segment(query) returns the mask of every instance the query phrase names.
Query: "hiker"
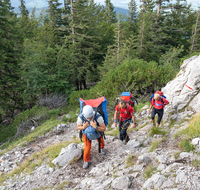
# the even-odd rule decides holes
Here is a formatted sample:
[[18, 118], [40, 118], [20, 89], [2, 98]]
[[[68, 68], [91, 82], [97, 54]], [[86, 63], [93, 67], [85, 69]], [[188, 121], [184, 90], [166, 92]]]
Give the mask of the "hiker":
[[[82, 130], [84, 130], [90, 126], [92, 126], [96, 131], [103, 132], [106, 130], [106, 126], [103, 117], [100, 115], [95, 121], [94, 117], [95, 113], [92, 106], [88, 105], [87, 105], [83, 107], [82, 114], [79, 115], [77, 121], [77, 129]], [[90, 156], [91, 142], [92, 142], [83, 132], [83, 139], [85, 146], [83, 158], [84, 159], [83, 168], [86, 169], [89, 167]], [[104, 155], [106, 154], [104, 147], [105, 145], [102, 135], [100, 137], [100, 142], [101, 154]], [[84, 117], [84, 120], [82, 120], [81, 115]], [[99, 142], [99, 139], [96, 140]]]
[[[157, 93], [155, 93], [154, 96], [155, 97], [151, 99], [151, 103], [150, 107], [148, 111], [148, 113], [149, 115], [152, 108], [153, 106], [153, 109], [151, 113], [152, 123], [153, 121], [153, 126], [154, 126], [158, 127], [160, 124], [161, 120], [163, 116], [164, 110], [164, 106], [168, 104], [170, 102], [167, 100], [159, 94]], [[156, 125], [155, 122], [155, 115], [158, 114], [158, 119]]]
[[119, 125], [119, 130], [120, 134], [119, 136], [121, 141], [125, 140], [124, 144], [128, 144], [127, 143], [130, 139], [127, 133], [127, 130], [130, 124], [132, 118], [133, 124], [134, 122], [133, 128], [136, 128], [136, 124], [134, 112], [133, 108], [128, 104], [127, 104], [125, 100], [122, 99], [118, 105], [116, 106], [114, 116], [114, 124], [116, 128], [117, 126], [117, 121], [120, 116]]

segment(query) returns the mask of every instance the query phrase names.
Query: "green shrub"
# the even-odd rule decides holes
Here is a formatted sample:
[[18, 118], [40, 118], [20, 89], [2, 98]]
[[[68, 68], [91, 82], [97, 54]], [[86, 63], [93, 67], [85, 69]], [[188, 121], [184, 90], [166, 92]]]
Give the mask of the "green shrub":
[[5, 127], [0, 129], [0, 142], [5, 142], [7, 141], [16, 134], [17, 130], [17, 128], [20, 124], [21, 122], [29, 120], [35, 117], [44, 116], [40, 119], [44, 119], [49, 117], [48, 113], [49, 109], [45, 107], [38, 107], [37, 105], [32, 108], [32, 109], [21, 112], [18, 116], [16, 116], [15, 115], [14, 122], [8, 126]]
[[101, 96], [105, 96], [109, 102], [108, 106], [114, 107], [115, 98], [120, 96], [121, 92], [125, 91], [129, 91], [133, 93], [133, 95], [141, 95], [138, 93], [146, 93], [148, 88], [160, 88], [165, 85], [168, 81], [172, 79], [175, 73], [166, 66], [161, 66], [157, 63], [152, 61], [151, 62], [147, 62], [143, 60], [137, 59], [132, 60], [127, 60], [121, 65], [120, 65], [114, 69], [111, 69], [97, 85], [89, 90], [75, 91], [70, 95], [69, 103], [73, 105], [77, 105], [79, 103], [78, 100], [80, 97], [86, 99], [97, 98]]
[[194, 145], [192, 145], [188, 139], [185, 139], [181, 140], [181, 141], [179, 145], [182, 149], [183, 148], [184, 151], [189, 152], [194, 150], [195, 149]]
[[65, 122], [76, 122], [77, 121], [77, 117], [79, 117], [75, 114], [77, 113], [73, 111], [71, 111], [68, 113], [69, 117], [67, 119], [66, 116], [64, 116], [62, 121]]
[[150, 100], [149, 102], [139, 103], [137, 106], [137, 103], [134, 107], [134, 112], [138, 112], [139, 111], [146, 105], [148, 105], [149, 108], [150, 106]]
[[69, 97], [69, 104], [73, 106], [76, 105], [76, 106], [79, 105], [79, 98], [85, 99], [85, 100], [89, 99], [93, 99], [98, 98], [96, 95], [96, 93], [93, 93], [92, 88], [91, 90], [87, 90], [73, 91]]
[[187, 128], [182, 130], [174, 135], [176, 136], [174, 137], [181, 136], [183, 133], [186, 137], [184, 138], [189, 139], [193, 138], [198, 137], [200, 136], [200, 114], [197, 115], [191, 119]]

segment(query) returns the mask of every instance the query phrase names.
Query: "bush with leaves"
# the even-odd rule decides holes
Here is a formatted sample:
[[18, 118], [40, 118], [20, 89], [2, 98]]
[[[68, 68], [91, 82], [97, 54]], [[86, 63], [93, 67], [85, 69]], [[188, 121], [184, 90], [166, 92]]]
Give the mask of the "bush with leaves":
[[171, 70], [165, 65], [161, 66], [157, 63], [153, 61], [149, 62], [139, 59], [130, 60], [128, 59], [122, 64], [115, 68], [117, 69], [110, 70], [100, 82], [93, 88], [87, 91], [81, 91], [73, 92], [70, 97], [70, 102], [73, 102], [73, 104], [78, 104], [78, 100], [80, 97], [86, 99], [97, 98], [101, 96], [105, 96], [109, 101], [110, 104], [114, 103], [116, 97], [117, 97], [124, 91], [129, 91], [133, 93], [133, 95], [138, 96], [138, 97], [144, 94], [148, 93], [149, 89], [152, 91], [158, 90], [174, 77], [175, 72]]

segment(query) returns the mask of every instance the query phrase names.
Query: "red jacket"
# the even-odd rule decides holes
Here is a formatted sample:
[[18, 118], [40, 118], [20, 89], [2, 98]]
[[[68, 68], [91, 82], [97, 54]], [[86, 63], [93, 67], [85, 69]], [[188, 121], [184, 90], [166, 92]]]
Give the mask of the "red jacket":
[[[123, 121], [127, 119], [131, 119], [132, 115], [131, 117], [131, 113], [133, 113], [133, 109], [129, 104], [129, 113], [128, 115], [127, 108], [127, 104], [126, 107], [122, 109], [121, 107], [120, 110], [120, 120]], [[115, 109], [118, 113], [119, 111], [119, 106], [121, 105], [118, 104]]]
[[161, 100], [161, 97], [158, 101], [152, 98], [151, 103], [151, 105], [155, 107], [155, 109], [163, 109], [165, 105], [166, 105], [170, 102], [164, 98], [163, 97], [163, 102], [166, 104], [164, 105]]

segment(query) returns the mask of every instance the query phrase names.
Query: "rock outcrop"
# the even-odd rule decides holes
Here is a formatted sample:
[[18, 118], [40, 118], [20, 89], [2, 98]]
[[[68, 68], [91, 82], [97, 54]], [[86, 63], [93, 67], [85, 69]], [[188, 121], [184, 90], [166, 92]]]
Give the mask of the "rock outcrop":
[[200, 112], [200, 92], [199, 94], [200, 88], [200, 56], [194, 56], [184, 61], [180, 68], [180, 72], [177, 75], [175, 79], [167, 83], [167, 84], [162, 90], [163, 92], [166, 96], [170, 103], [165, 108], [165, 114], [163, 119], [166, 121], [170, 119], [177, 120], [182, 120], [189, 116], [193, 115], [196, 112]]

